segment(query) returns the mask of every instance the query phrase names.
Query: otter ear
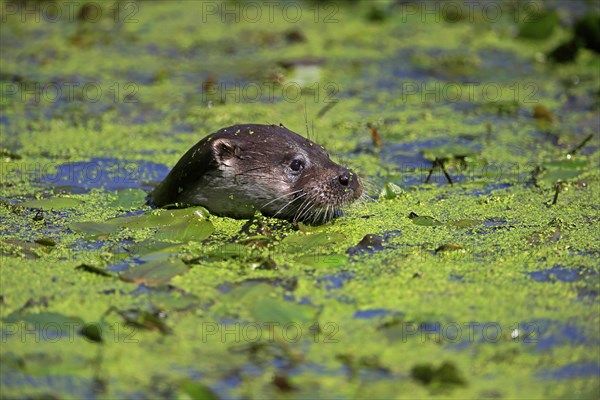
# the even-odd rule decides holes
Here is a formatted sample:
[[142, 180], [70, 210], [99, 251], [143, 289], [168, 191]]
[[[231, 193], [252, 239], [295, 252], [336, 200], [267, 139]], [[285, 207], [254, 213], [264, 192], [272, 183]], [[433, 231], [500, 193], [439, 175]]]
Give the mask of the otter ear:
[[213, 153], [216, 160], [220, 162], [224, 162], [234, 157], [239, 157], [241, 153], [241, 149], [237, 145], [237, 144], [230, 140], [222, 138], [220, 138], [213, 141], [212, 146]]

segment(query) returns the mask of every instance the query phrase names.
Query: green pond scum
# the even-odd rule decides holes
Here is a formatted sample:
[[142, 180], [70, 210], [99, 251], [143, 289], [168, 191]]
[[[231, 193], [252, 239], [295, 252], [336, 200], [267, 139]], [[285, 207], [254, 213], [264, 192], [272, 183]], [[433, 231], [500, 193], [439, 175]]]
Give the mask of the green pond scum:
[[[594, 1], [405, 2], [401, 1], [67, 1], [1, 0], [0, 5], [0, 133], [0, 398], [65, 399], [457, 398], [530, 398], [596, 399], [600, 397], [600, 56], [600, 6]], [[283, 124], [328, 148], [334, 160], [360, 173], [370, 199], [344, 208], [344, 215], [324, 225], [293, 224], [257, 214], [251, 221], [216, 217], [203, 208], [152, 209], [146, 197], [190, 147], [209, 133], [237, 123]]]

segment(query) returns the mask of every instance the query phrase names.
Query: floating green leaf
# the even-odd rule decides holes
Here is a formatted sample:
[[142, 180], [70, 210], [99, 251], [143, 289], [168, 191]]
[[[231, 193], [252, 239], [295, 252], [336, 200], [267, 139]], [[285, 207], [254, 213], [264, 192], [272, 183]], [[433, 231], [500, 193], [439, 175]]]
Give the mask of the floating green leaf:
[[286, 251], [289, 253], [297, 253], [319, 249], [329, 244], [338, 243], [345, 240], [345, 236], [339, 233], [325, 232], [305, 235], [300, 233], [286, 237], [281, 243], [286, 247]]
[[227, 299], [234, 304], [254, 304], [260, 299], [267, 297], [273, 293], [273, 287], [267, 283], [259, 281], [252, 282], [244, 282], [243, 286], [236, 287], [227, 294]]
[[410, 213], [409, 217], [414, 224], [421, 226], [438, 226], [443, 225], [443, 223], [430, 216], [419, 216], [415, 213]]
[[165, 284], [171, 280], [174, 276], [186, 273], [188, 271], [188, 267], [180, 260], [176, 258], [169, 258], [167, 259], [161, 259], [148, 262], [141, 265], [137, 265], [122, 273], [120, 277], [123, 281], [132, 282], [138, 284], [143, 284], [147, 286], [159, 286]]
[[542, 164], [544, 168], [536, 177], [536, 181], [539, 186], [552, 187], [556, 183], [560, 181], [565, 182], [574, 179], [583, 173], [588, 165], [587, 160], [575, 160], [569, 159], [567, 160], [555, 161]]
[[135, 244], [129, 249], [134, 255], [145, 255], [153, 253], [176, 253], [175, 249], [178, 249], [180, 245], [175, 245], [169, 242], [159, 241], [152, 239], [148, 239]]
[[567, 160], [553, 161], [544, 163], [543, 166], [548, 169], [567, 170], [580, 170], [584, 169], [588, 166], [588, 162], [586, 160], [582, 159], [577, 160], [573, 159], [565, 159]]
[[527, 39], [540, 40], [548, 38], [553, 32], [559, 22], [559, 18], [557, 13], [553, 11], [547, 12], [532, 13], [527, 16], [524, 22], [520, 25], [519, 30], [518, 37]]
[[342, 267], [346, 264], [348, 260], [348, 256], [345, 254], [333, 254], [329, 255], [309, 254], [297, 258], [296, 261], [308, 266], [320, 268], [337, 268]]
[[315, 318], [317, 311], [311, 306], [292, 303], [283, 300], [279, 300], [268, 298], [264, 298], [251, 305], [251, 313], [256, 320], [265, 323], [278, 323], [283, 326], [295, 323], [301, 324], [311, 322]]
[[188, 381], [184, 381], [179, 387], [177, 399], [184, 400], [218, 400], [219, 398], [210, 388], [206, 386], [196, 382]]
[[66, 209], [73, 208], [81, 204], [81, 201], [76, 199], [65, 197], [53, 197], [55, 198], [50, 198], [35, 200], [30, 200], [19, 204], [20, 206], [28, 208], [36, 208], [46, 210], [61, 210]]
[[379, 198], [382, 199], [393, 199], [398, 197], [404, 194], [404, 193], [403, 189], [399, 186], [391, 182], [389, 182], [383, 185], [381, 192], [380, 190]]
[[161, 240], [169, 240], [181, 242], [194, 241], [201, 241], [209, 237], [214, 230], [214, 227], [210, 221], [204, 220], [200, 220], [189, 218], [183, 218], [182, 221], [176, 224], [160, 227], [155, 234], [155, 238]]

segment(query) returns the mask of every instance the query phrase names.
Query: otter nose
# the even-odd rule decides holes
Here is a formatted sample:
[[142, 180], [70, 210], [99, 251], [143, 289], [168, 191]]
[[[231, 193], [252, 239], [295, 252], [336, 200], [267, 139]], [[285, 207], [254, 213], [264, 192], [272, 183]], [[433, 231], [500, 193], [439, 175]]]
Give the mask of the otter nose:
[[348, 186], [348, 185], [350, 181], [350, 174], [348, 170], [347, 170], [342, 173], [342, 174], [338, 176], [338, 180], [341, 185], [344, 186]]

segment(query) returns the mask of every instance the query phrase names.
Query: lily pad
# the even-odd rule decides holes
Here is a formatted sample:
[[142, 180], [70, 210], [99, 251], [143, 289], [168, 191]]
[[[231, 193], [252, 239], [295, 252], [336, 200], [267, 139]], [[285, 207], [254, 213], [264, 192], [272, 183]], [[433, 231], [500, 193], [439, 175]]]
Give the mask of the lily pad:
[[581, 175], [585, 170], [588, 164], [586, 160], [564, 160], [545, 163], [543, 164], [544, 170], [539, 173], [536, 177], [536, 181], [539, 186], [551, 187], [558, 182], [567, 182]]
[[152, 239], [148, 239], [132, 245], [129, 249], [133, 255], [142, 255], [142, 256], [155, 253], [176, 253], [179, 246], [169, 242], [159, 241]]
[[214, 232], [214, 227], [210, 221], [204, 220], [199, 220], [187, 217], [182, 219], [182, 221], [176, 224], [162, 227], [158, 229], [155, 235], [155, 238], [161, 240], [169, 240], [181, 242], [194, 241], [201, 241], [209, 237]]
[[181, 400], [218, 400], [219, 398], [210, 388], [206, 386], [196, 382], [190, 381], [185, 381], [179, 385], [177, 398]]
[[339, 233], [325, 232], [307, 235], [303, 234], [290, 235], [281, 242], [285, 246], [288, 253], [298, 253], [318, 249], [332, 243], [337, 243], [345, 240], [345, 236]]
[[273, 292], [273, 287], [267, 283], [258, 281], [253, 282], [244, 282], [244, 285], [236, 287], [227, 294], [227, 298], [231, 304], [255, 304], [260, 299], [270, 296]]
[[404, 194], [404, 193], [403, 189], [399, 186], [391, 182], [389, 182], [385, 184], [380, 192], [379, 197], [381, 199], [388, 199], [388, 200], [396, 198]]
[[34, 200], [30, 200], [19, 204], [20, 206], [28, 208], [35, 208], [45, 210], [61, 210], [66, 209], [73, 208], [77, 206], [82, 203], [80, 200], [66, 197], [53, 197], [55, 198], [50, 198]]
[[410, 213], [409, 217], [414, 224], [421, 226], [438, 226], [443, 225], [443, 223], [432, 217], [428, 216], [420, 216], [415, 213]]
[[151, 261], [131, 268], [120, 275], [121, 280], [138, 284], [143, 284], [147, 286], [159, 286], [165, 284], [171, 280], [174, 276], [186, 273], [188, 271], [188, 267], [180, 260], [175, 258], [168, 258]]
[[283, 326], [296, 323], [301, 324], [308, 323], [314, 320], [317, 312], [312, 306], [296, 304], [281, 300], [277, 300], [269, 298], [264, 298], [259, 300], [251, 306], [251, 313], [256, 320], [265, 323], [277, 323]]

